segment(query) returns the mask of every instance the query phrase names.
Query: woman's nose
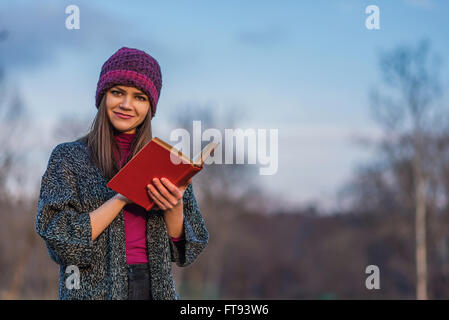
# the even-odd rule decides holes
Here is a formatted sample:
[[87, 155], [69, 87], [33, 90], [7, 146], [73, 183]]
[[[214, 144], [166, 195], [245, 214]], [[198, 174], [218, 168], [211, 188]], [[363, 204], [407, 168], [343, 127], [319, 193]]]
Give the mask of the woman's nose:
[[124, 95], [121, 103], [120, 106], [124, 108], [129, 109], [132, 107], [131, 104], [132, 100], [130, 96], [128, 95]]

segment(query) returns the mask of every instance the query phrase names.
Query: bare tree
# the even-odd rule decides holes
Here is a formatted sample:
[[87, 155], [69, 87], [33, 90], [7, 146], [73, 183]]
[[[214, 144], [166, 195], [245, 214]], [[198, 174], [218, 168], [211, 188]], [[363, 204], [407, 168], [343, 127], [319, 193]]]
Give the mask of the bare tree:
[[438, 74], [439, 60], [430, 51], [430, 45], [428, 41], [421, 41], [417, 47], [400, 47], [384, 54], [381, 58], [380, 67], [384, 82], [387, 86], [384, 90], [389, 92], [381, 95], [378, 90], [373, 91], [371, 96], [373, 109], [377, 121], [383, 128], [385, 134], [381, 144], [382, 150], [393, 166], [400, 163], [409, 162], [411, 171], [413, 189], [411, 190], [415, 213], [415, 226], [416, 246], [415, 250], [416, 268], [416, 298], [420, 300], [428, 299], [427, 278], [426, 212], [429, 201], [429, 185], [435, 176], [434, 167], [434, 149], [438, 126], [438, 116], [437, 101], [441, 94]]
[[[17, 299], [21, 297], [21, 293], [26, 285], [25, 279], [31, 255], [41, 243], [34, 231], [34, 222], [31, 218], [34, 212], [33, 203], [27, 202], [29, 199], [23, 197], [22, 180], [27, 174], [23, 161], [28, 153], [24, 152], [23, 144], [28, 136], [26, 111], [18, 88], [11, 87], [6, 81], [6, 72], [0, 65], [0, 89], [3, 94], [0, 103], [0, 217], [2, 223], [0, 229], [0, 268], [4, 271], [0, 277], [0, 297], [6, 299]], [[8, 182], [16, 182], [18, 188], [11, 193]], [[0, 31], [0, 42], [7, 38], [7, 31]]]

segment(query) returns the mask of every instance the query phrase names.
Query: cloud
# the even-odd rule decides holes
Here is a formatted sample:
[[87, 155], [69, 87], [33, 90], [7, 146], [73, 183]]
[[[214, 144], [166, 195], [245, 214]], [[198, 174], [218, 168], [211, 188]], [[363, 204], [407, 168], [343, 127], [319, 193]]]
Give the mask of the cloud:
[[289, 205], [303, 205], [307, 203], [316, 203], [321, 208], [334, 208], [337, 203], [337, 192], [350, 178], [356, 165], [373, 159], [372, 149], [362, 148], [354, 143], [353, 138], [356, 135], [367, 137], [374, 141], [378, 139], [380, 135], [378, 128], [361, 128], [357, 126], [341, 126], [330, 124], [300, 124], [280, 127], [279, 130], [279, 169], [275, 175], [262, 177], [264, 187], [271, 192], [279, 194], [280, 199], [287, 195], [283, 201], [289, 201]]
[[2, 34], [3, 41], [0, 41], [0, 64], [11, 69], [24, 69], [28, 71], [32, 68], [42, 67], [51, 64], [60, 54], [72, 51], [76, 54], [85, 52], [91, 54], [95, 50], [109, 48], [111, 54], [125, 42], [144, 48], [151, 44], [152, 51], [159, 50], [170, 57], [170, 53], [163, 45], [147, 35], [143, 36], [129, 31], [139, 29], [133, 20], [124, 15], [118, 15], [108, 12], [106, 5], [104, 10], [99, 7], [94, 7], [90, 1], [77, 1], [76, 5], [80, 8], [80, 30], [68, 30], [64, 24], [69, 15], [64, 12], [69, 3], [65, 1], [58, 2], [54, 1], [17, 1], [12, 4], [3, 2], [0, 5], [0, 31], [5, 30], [6, 36]]

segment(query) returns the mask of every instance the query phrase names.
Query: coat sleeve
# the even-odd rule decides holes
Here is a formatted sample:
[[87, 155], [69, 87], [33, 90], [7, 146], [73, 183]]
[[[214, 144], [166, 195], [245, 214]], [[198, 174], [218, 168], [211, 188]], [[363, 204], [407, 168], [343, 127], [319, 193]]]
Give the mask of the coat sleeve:
[[190, 265], [199, 255], [208, 244], [209, 234], [207, 230], [194, 194], [192, 184], [189, 184], [184, 193], [183, 197], [184, 219], [184, 239], [176, 242], [176, 243], [170, 238], [171, 261], [176, 263], [179, 267], [184, 267]]
[[88, 212], [81, 212], [80, 206], [80, 202], [77, 191], [76, 178], [74, 174], [67, 158], [67, 153], [72, 152], [71, 150], [65, 150], [62, 143], [53, 150], [49, 160], [47, 168], [41, 180], [41, 186], [36, 219], [36, 231], [45, 241], [50, 257], [57, 263], [64, 266], [71, 265], [75, 265], [79, 267], [90, 265], [93, 245], [92, 236], [92, 231], [90, 221], [90, 216]]

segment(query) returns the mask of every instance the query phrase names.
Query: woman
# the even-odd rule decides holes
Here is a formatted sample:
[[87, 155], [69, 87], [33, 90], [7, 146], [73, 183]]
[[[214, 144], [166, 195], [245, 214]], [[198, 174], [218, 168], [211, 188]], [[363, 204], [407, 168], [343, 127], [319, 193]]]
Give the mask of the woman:
[[154, 180], [147, 185], [149, 195], [158, 206], [148, 212], [122, 195], [111, 190], [106, 185], [122, 166], [152, 138], [151, 121], [155, 114], [162, 84], [159, 64], [153, 57], [140, 50], [123, 47], [111, 56], [103, 65], [97, 86], [96, 97], [97, 114], [89, 134], [77, 140], [57, 145], [52, 152], [45, 172], [42, 177], [36, 222], [37, 233], [44, 239], [50, 256], [60, 266], [59, 277], [59, 299], [180, 299], [175, 289], [171, 266], [171, 261], [182, 267], [191, 264], [208, 244], [208, 233], [194, 195], [191, 183], [179, 188], [164, 178]]

